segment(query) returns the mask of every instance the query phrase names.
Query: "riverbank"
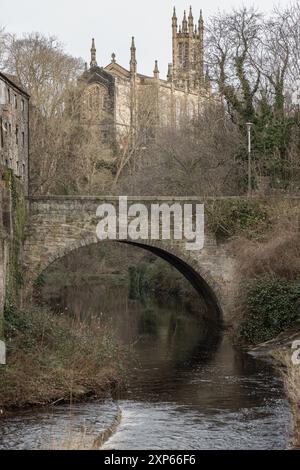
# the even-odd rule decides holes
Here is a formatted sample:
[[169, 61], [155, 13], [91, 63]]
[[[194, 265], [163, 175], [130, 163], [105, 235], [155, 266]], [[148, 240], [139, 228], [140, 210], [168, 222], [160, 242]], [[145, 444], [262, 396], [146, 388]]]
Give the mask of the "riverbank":
[[300, 366], [299, 362], [300, 354], [295, 347], [295, 341], [300, 341], [300, 325], [298, 325], [287, 331], [283, 332], [274, 339], [267, 341], [256, 346], [251, 349], [250, 353], [253, 357], [260, 358], [264, 358], [273, 362], [275, 367], [280, 373], [283, 379], [287, 396], [290, 402], [293, 418], [293, 433], [291, 441], [291, 446], [295, 448], [300, 448]]
[[0, 410], [4, 411], [29, 407], [97, 398], [106, 395], [123, 387], [126, 379], [126, 367], [127, 353], [117, 342], [105, 321], [98, 317], [89, 317], [86, 321], [72, 317], [65, 313], [55, 314], [44, 307], [38, 306], [32, 306], [22, 311], [12, 307], [5, 312], [5, 327], [7, 346], [7, 366], [0, 366]]
[[243, 293], [244, 297], [242, 318], [237, 324], [234, 335], [236, 343], [251, 348], [251, 353], [257, 357], [266, 357], [273, 362], [274, 366], [280, 373], [284, 383], [286, 393], [290, 403], [293, 416], [293, 433], [291, 445], [296, 448], [300, 447], [300, 365], [293, 363], [292, 356], [299, 354], [292, 347], [294, 341], [300, 341], [299, 307], [300, 295], [300, 283], [299, 278], [295, 279], [277, 276], [274, 272], [272, 274], [264, 275], [248, 281], [249, 285]]
[[[235, 260], [236, 264], [236, 299], [233, 315], [232, 335], [235, 343], [239, 346], [247, 349], [259, 347], [269, 341], [277, 341], [281, 334], [287, 334], [293, 328], [297, 329], [300, 318], [300, 248], [299, 225], [299, 209], [292, 199], [273, 200], [271, 204], [262, 204], [253, 198], [240, 207], [235, 207], [235, 203], [226, 203], [220, 210], [212, 227], [216, 237], [224, 243], [224, 247]], [[294, 415], [295, 431], [295, 442], [299, 441], [300, 427], [298, 412], [300, 400], [299, 372], [292, 367], [290, 350], [284, 351], [279, 343], [274, 349], [274, 361], [276, 355], [276, 365], [283, 374], [287, 394], [289, 398]]]
[[[290, 402], [292, 410], [293, 416], [293, 433], [292, 444], [294, 448], [300, 449], [300, 365], [294, 365], [291, 361], [291, 350], [284, 348], [274, 352], [275, 358], [280, 361], [283, 366], [283, 374], [286, 392]], [[297, 337], [299, 341], [300, 335], [300, 331]]]
[[[271, 366], [264, 361], [255, 360], [244, 352], [233, 347], [231, 339], [225, 336], [212, 347], [207, 347], [207, 340], [201, 341], [195, 327], [195, 322], [187, 322], [185, 331], [173, 331], [170, 321], [173, 311], [166, 315], [165, 309], [157, 308], [156, 315], [160, 320], [156, 335], [143, 336], [134, 346], [138, 362], [129, 371], [127, 387], [117, 396], [117, 402], [110, 400], [98, 400], [89, 402], [58, 406], [13, 414], [1, 420], [0, 433], [0, 449], [32, 449], [91, 448], [95, 442], [95, 437], [110, 439], [103, 444], [102, 450], [162, 449], [240, 449], [287, 449], [291, 427], [291, 415], [281, 382]], [[143, 307], [140, 303], [140, 314], [143, 315]]]

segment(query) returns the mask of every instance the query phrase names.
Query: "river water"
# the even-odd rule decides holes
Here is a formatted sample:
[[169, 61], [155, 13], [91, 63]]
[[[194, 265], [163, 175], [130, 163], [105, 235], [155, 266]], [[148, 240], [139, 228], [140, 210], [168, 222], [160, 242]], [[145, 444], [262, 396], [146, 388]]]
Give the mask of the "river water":
[[[0, 448], [28, 449], [49, 448], [63, 448], [76, 447], [89, 447], [94, 438], [113, 423], [117, 413], [121, 413], [121, 420], [114, 433], [103, 445], [104, 449], [284, 449], [288, 447], [291, 430], [291, 415], [289, 406], [284, 394], [282, 383], [270, 365], [234, 348], [229, 339], [212, 328], [203, 329], [203, 325], [193, 316], [177, 308], [146, 307], [138, 302], [131, 302], [121, 294], [116, 300], [115, 293], [101, 309], [106, 311], [115, 326], [116, 332], [124, 343], [132, 344], [134, 354], [126, 391], [115, 397], [99, 402], [57, 406], [47, 410], [29, 411], [2, 419], [0, 433]], [[76, 288], [64, 297], [71, 309], [76, 303]], [[94, 297], [94, 305], [99, 306]], [[91, 300], [91, 291], [88, 296]]]

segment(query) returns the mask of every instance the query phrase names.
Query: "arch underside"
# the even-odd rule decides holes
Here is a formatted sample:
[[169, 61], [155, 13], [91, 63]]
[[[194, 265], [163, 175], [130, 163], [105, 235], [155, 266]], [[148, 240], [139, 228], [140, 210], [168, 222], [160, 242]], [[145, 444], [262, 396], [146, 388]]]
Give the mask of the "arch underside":
[[217, 296], [212, 288], [196, 270], [186, 262], [174, 254], [159, 247], [130, 241], [119, 242], [135, 246], [136, 246], [150, 252], [166, 261], [178, 270], [190, 283], [204, 300], [210, 311], [214, 313], [219, 321], [221, 321], [223, 316], [221, 307]]
[[[170, 246], [165, 248], [161, 246], [161, 242], [149, 244], [146, 242], [137, 242], [126, 240], [117, 241], [115, 242], [134, 246], [146, 250], [163, 259], [177, 269], [191, 284], [203, 299], [209, 311], [218, 322], [223, 322], [223, 313], [220, 300], [221, 295], [218, 287], [207, 271], [201, 269], [199, 264], [192, 260], [183, 255], [181, 252]], [[33, 277], [36, 278], [52, 264], [66, 255], [83, 247], [101, 243], [93, 237], [69, 245], [63, 249], [59, 250], [47, 260], [48, 262], [39, 267], [35, 272]]]

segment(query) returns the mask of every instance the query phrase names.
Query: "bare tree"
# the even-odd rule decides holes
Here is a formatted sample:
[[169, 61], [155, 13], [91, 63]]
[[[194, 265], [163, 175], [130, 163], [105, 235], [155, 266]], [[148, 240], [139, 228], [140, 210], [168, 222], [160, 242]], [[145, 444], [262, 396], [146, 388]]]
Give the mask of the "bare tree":
[[252, 59], [260, 37], [261, 25], [261, 16], [252, 8], [248, 9], [244, 7], [229, 13], [219, 13], [211, 18], [207, 27], [208, 34], [209, 54], [208, 58], [214, 79], [218, 86], [219, 90], [225, 97], [232, 120], [242, 128], [245, 122], [254, 120], [255, 114], [254, 101], [260, 82], [260, 73], [255, 66]]
[[65, 110], [68, 94], [76, 82], [77, 77], [82, 68], [82, 61], [72, 57], [65, 53], [61, 45], [56, 38], [43, 36], [39, 33], [25, 34], [20, 40], [13, 35], [8, 35], [6, 39], [6, 51], [4, 64], [7, 71], [15, 75], [18, 81], [27, 89], [31, 96], [31, 113], [30, 126], [31, 144], [30, 153], [32, 174], [31, 179], [31, 188], [32, 192], [46, 193], [55, 186], [54, 181], [59, 178], [58, 169], [68, 150], [65, 145], [67, 138], [70, 134], [71, 121], [66, 116]]
[[[299, 52], [299, 4], [297, 3], [285, 10], [276, 9], [269, 17], [264, 18], [252, 8], [243, 8], [227, 13], [221, 13], [211, 18], [208, 29], [209, 59], [215, 81], [226, 102], [232, 121], [238, 125], [246, 143], [246, 122], [253, 122], [253, 137], [254, 175], [268, 177], [272, 186], [285, 188], [291, 183], [291, 171], [295, 163], [295, 157], [291, 163], [291, 149], [295, 149], [294, 143], [296, 122], [294, 115], [290, 113], [288, 97], [291, 93], [292, 76], [296, 76], [299, 66], [298, 58]], [[240, 156], [242, 160], [246, 158], [246, 144], [240, 148]]]
[[13, 35], [9, 35], [6, 42], [7, 55], [6, 56], [5, 66], [7, 71], [14, 74], [31, 95], [32, 104], [38, 108], [43, 115], [50, 117], [63, 109], [64, 105], [64, 95], [66, 88], [74, 82], [83, 66], [82, 60], [74, 58], [65, 53], [61, 44], [55, 37], [47, 37], [39, 33], [31, 33], [19, 38]]
[[[131, 90], [128, 90], [126, 98], [126, 104], [129, 109], [134, 105], [134, 115], [130, 126], [123, 124], [124, 129], [122, 136], [121, 144], [118, 159], [117, 169], [114, 181], [114, 187], [115, 189], [125, 168], [130, 171], [135, 171], [137, 167], [140, 163], [143, 157], [145, 148], [147, 144], [155, 135], [155, 130], [158, 120], [157, 111], [158, 113], [158, 104], [157, 87], [155, 83], [151, 82], [138, 88], [136, 94], [133, 99]], [[123, 123], [116, 123], [120, 126]]]
[[156, 194], [167, 195], [214, 195], [227, 193], [232, 194], [239, 190], [238, 185], [240, 166], [235, 160], [236, 152], [240, 145], [240, 137], [237, 127], [229, 120], [221, 106], [216, 104], [204, 107], [201, 115], [193, 121], [186, 120], [181, 126], [173, 127], [169, 126], [161, 129], [157, 134], [155, 139], [145, 152], [145, 156], [140, 166], [123, 180], [124, 190], [137, 192], [144, 195], [152, 195]]
[[4, 27], [0, 26], [0, 69], [4, 68], [3, 67], [3, 63], [5, 51], [5, 31]]
[[281, 23], [283, 31], [285, 35], [284, 40], [288, 45], [289, 51], [289, 78], [293, 87], [295, 81], [299, 81], [300, 73], [300, 4], [298, 0], [297, 0], [285, 9], [276, 9], [275, 12]]

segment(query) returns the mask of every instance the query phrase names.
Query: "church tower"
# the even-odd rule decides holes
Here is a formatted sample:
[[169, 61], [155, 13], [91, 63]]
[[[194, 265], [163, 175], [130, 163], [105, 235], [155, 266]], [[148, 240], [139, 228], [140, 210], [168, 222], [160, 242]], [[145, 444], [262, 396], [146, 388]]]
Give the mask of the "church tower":
[[194, 23], [194, 19], [191, 6], [190, 8], [188, 18], [185, 10], [182, 23], [178, 29], [178, 24], [175, 7], [172, 19], [172, 35], [173, 57], [172, 67], [169, 66], [168, 79], [173, 81], [174, 85], [180, 87], [193, 91], [197, 91], [204, 86], [205, 79], [204, 74], [204, 24], [201, 10], [198, 25]]

